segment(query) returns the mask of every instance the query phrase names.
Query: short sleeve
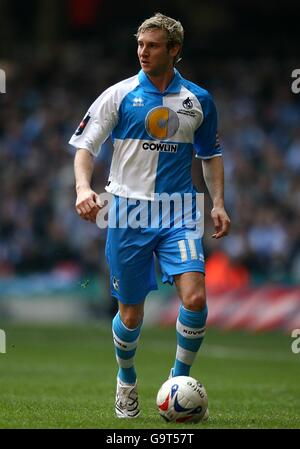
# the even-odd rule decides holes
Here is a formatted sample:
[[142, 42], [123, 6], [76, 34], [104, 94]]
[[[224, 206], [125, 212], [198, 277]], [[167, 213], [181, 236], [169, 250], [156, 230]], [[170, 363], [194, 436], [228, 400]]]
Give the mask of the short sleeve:
[[195, 133], [194, 145], [195, 147], [196, 157], [204, 159], [208, 159], [213, 157], [222, 155], [217, 132], [218, 124], [217, 113], [215, 105], [213, 100], [210, 94], [207, 94], [204, 99], [200, 101], [202, 107], [203, 113], [203, 120], [201, 124]]
[[117, 105], [109, 88], [104, 92], [103, 92], [91, 106], [82, 120], [69, 142], [73, 147], [86, 149], [92, 153], [95, 157], [99, 153], [101, 146], [106, 140], [116, 125], [118, 120], [118, 114]]

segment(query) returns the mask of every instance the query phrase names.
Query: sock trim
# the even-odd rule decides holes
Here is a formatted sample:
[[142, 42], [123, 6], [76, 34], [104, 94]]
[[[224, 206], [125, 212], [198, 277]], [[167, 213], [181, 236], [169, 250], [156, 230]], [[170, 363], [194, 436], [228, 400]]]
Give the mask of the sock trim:
[[124, 369], [132, 368], [134, 365], [134, 357], [132, 357], [129, 359], [124, 359], [120, 357], [116, 354], [116, 359], [118, 364], [120, 368], [126, 368]]
[[178, 345], [177, 347], [176, 358], [176, 359], [185, 364], [191, 366], [193, 363], [197, 354], [197, 352], [195, 352], [185, 349]]
[[131, 342], [129, 342], [122, 340], [115, 332], [113, 328], [113, 338], [115, 347], [116, 347], [121, 350], [126, 351], [130, 351], [136, 349], [138, 343], [139, 337], [135, 340]]
[[200, 338], [204, 336], [206, 327], [205, 326], [196, 328], [187, 326], [181, 323], [180, 318], [178, 318], [176, 324], [176, 329], [179, 334], [186, 338], [191, 339], [195, 339]]

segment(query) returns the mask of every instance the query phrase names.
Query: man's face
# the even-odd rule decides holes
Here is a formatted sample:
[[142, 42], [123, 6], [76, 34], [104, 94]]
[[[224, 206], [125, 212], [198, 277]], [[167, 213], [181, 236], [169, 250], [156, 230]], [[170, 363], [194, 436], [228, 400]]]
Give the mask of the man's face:
[[173, 61], [179, 50], [179, 45], [177, 45], [168, 50], [167, 45], [167, 36], [165, 30], [156, 29], [154, 28], [141, 33], [138, 38], [138, 50], [137, 50], [139, 61], [144, 72], [149, 75], [156, 76], [162, 75], [168, 71], [173, 65]]

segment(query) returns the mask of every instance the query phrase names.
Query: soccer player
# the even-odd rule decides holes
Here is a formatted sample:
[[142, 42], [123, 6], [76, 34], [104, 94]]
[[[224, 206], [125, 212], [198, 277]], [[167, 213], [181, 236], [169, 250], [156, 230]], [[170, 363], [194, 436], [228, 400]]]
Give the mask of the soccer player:
[[[96, 193], [91, 186], [94, 160], [102, 143], [111, 135], [114, 148], [109, 178], [105, 189], [113, 195], [114, 200], [110, 213], [121, 213], [125, 199], [128, 213], [132, 209], [135, 199], [146, 208], [155, 200], [157, 194], [195, 194], [191, 176], [191, 166], [193, 154], [202, 159], [204, 177], [213, 205], [211, 214], [215, 229], [214, 238], [219, 239], [229, 232], [230, 220], [224, 208], [224, 172], [221, 151], [217, 136], [217, 118], [215, 105], [210, 94], [204, 89], [182, 77], [174, 66], [180, 59], [183, 43], [184, 31], [180, 22], [158, 13], [142, 23], [137, 32], [137, 52], [141, 68], [139, 73], [108, 88], [93, 103], [69, 143], [77, 148], [74, 164], [77, 196], [76, 209], [81, 218], [94, 222], [102, 206]], [[201, 238], [190, 233], [185, 223], [178, 227], [171, 219], [170, 226], [162, 226], [160, 215], [158, 227], [109, 226], [106, 247], [106, 256], [109, 265], [112, 295], [118, 299], [119, 310], [112, 322], [113, 338], [118, 366], [115, 412], [119, 418], [135, 418], [139, 413], [136, 371], [134, 361], [143, 319], [145, 299], [150, 290], [157, 289], [153, 259], [155, 254], [159, 262], [164, 282], [175, 283], [181, 302], [176, 325], [177, 347], [175, 360], [169, 376], [189, 375], [191, 367], [203, 340], [207, 315], [207, 308], [205, 292], [204, 259]]]

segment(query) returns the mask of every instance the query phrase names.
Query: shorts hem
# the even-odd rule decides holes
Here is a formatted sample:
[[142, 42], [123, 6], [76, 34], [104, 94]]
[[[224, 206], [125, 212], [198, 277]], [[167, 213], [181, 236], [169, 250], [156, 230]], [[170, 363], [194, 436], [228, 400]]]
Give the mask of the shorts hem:
[[156, 285], [151, 285], [147, 291], [142, 295], [141, 299], [140, 299], [133, 301], [134, 300], [127, 301], [121, 297], [121, 295], [117, 292], [112, 292], [111, 294], [119, 301], [123, 304], [126, 305], [136, 305], [142, 303], [146, 298], [146, 297], [150, 292], [151, 291], [158, 290], [158, 286]]
[[173, 285], [174, 281], [174, 276], [177, 275], [189, 272], [200, 272], [205, 275], [205, 268], [184, 268], [176, 270], [175, 271], [162, 276], [162, 281], [164, 284], [168, 283], [171, 285]]

